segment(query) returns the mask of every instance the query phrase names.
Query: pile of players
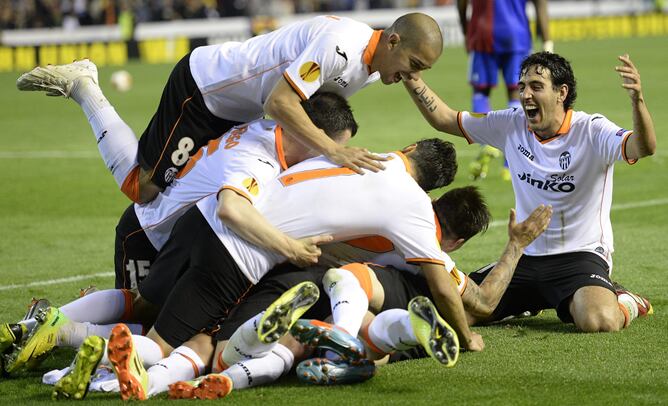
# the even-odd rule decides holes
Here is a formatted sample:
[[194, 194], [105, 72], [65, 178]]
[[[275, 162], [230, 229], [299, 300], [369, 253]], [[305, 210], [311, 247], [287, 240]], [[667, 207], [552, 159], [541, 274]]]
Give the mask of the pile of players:
[[[654, 128], [642, 95], [639, 73], [626, 54], [617, 68], [632, 102], [633, 130], [624, 130], [602, 116], [572, 111], [577, 86], [569, 62], [557, 54], [542, 52], [528, 56], [521, 64], [519, 79], [520, 107], [480, 114], [452, 110], [422, 80], [420, 72], [431, 67], [442, 54], [442, 35], [436, 21], [422, 13], [404, 15], [383, 31], [349, 19], [330, 16], [316, 17], [243, 42], [199, 47], [174, 66], [157, 110], [139, 141], [109, 103], [98, 85], [97, 67], [88, 59], [66, 65], [38, 67], [18, 78], [19, 90], [36, 90], [73, 99], [83, 108], [103, 159], [121, 189], [133, 201], [116, 226], [116, 288], [91, 292], [59, 308], [38, 300], [24, 320], [0, 325], [0, 348], [4, 353], [9, 374], [33, 367], [56, 346], [79, 348], [71, 366], [45, 374], [44, 382], [54, 384], [54, 398], [82, 399], [89, 390], [119, 391], [123, 399], [144, 399], [168, 391], [171, 398], [221, 398], [233, 391], [272, 382], [295, 366], [301, 380], [319, 384], [359, 382], [374, 376], [375, 360], [416, 347], [445, 366], [455, 366], [460, 349], [482, 352], [485, 342], [469, 326], [548, 309], [583, 332], [616, 331], [653, 310], [647, 300], [612, 282], [611, 175], [615, 160], [634, 161], [655, 152]], [[423, 115], [437, 130], [505, 151], [518, 206], [509, 213], [507, 246], [491, 265], [466, 276], [447, 255], [488, 227], [490, 216], [482, 195], [473, 187], [453, 188], [432, 201], [427, 192], [450, 185], [458, 168], [453, 144], [440, 139], [424, 139], [394, 152], [377, 154], [345, 145], [359, 130], [346, 98], [379, 78], [384, 84], [402, 82]]]

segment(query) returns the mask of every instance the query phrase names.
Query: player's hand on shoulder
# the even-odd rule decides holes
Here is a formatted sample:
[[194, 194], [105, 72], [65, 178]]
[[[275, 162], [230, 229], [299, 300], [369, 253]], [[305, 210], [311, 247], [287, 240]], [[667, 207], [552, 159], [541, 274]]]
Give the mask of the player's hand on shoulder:
[[615, 69], [619, 74], [622, 79], [622, 87], [627, 90], [631, 98], [635, 101], [639, 99], [642, 93], [640, 74], [627, 53], [617, 57], [622, 62], [622, 66], [616, 66]]
[[333, 152], [328, 154], [327, 157], [333, 162], [337, 164], [348, 168], [360, 174], [364, 174], [363, 169], [367, 169], [376, 172], [385, 168], [380, 161], [386, 161], [389, 159], [369, 152], [367, 149], [354, 147], [340, 146]]
[[321, 252], [319, 245], [331, 242], [334, 238], [330, 235], [319, 235], [303, 238], [298, 240], [294, 240], [292, 251], [287, 256], [288, 260], [295, 265], [301, 267], [309, 266], [317, 263]]
[[467, 342], [462, 344], [463, 349], [470, 351], [478, 352], [483, 351], [485, 345], [482, 337], [479, 333], [471, 332], [471, 336]]
[[522, 247], [526, 247], [538, 237], [548, 226], [552, 215], [552, 205], [539, 205], [522, 223], [516, 223], [516, 214], [514, 209], [510, 210], [508, 229], [510, 239], [518, 244]]

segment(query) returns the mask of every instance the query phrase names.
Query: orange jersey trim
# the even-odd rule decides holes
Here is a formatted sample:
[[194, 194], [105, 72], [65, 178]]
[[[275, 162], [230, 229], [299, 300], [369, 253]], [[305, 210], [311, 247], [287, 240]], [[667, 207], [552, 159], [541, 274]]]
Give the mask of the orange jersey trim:
[[131, 200], [136, 203], [140, 203], [139, 200], [139, 177], [140, 167], [136, 166], [129, 172], [121, 186], [121, 191]]
[[369, 236], [350, 240], [343, 242], [346, 244], [357, 248], [376, 253], [381, 253], [390, 252], [394, 250], [394, 244], [389, 240], [383, 237], [379, 236]]
[[308, 99], [301, 90], [293, 81], [287, 73], [287, 71], [283, 71], [283, 76], [291, 87], [298, 95], [301, 99], [303, 101]]
[[444, 266], [446, 264], [442, 261], [437, 259], [429, 258], [406, 258], [406, 262], [409, 263], [419, 264], [420, 263], [428, 263], [440, 265]]
[[635, 163], [639, 160], [635, 159], [629, 159], [626, 153], [626, 148], [629, 137], [633, 134], [633, 130], [627, 133], [622, 142], [622, 145], [621, 150], [623, 159], [630, 165], [636, 164]]
[[369, 267], [363, 264], [359, 263], [351, 263], [341, 267], [341, 268], [350, 272], [355, 276], [366, 295], [369, 302], [373, 296], [373, 289], [370, 274], [371, 271]]
[[462, 113], [461, 111], [457, 113], [457, 122], [458, 126], [464, 137], [467, 141], [469, 144], [473, 144], [474, 142], [468, 134], [464, 128], [462, 124]]
[[560, 127], [554, 135], [546, 139], [542, 139], [532, 131], [535, 138], [542, 144], [547, 143], [557, 138], [562, 135], [567, 134], [570, 130], [573, 110], [569, 109], [566, 113], [565, 117]]
[[357, 173], [348, 168], [332, 168], [315, 170], [311, 170], [285, 175], [279, 178], [279, 180], [283, 186], [289, 186], [306, 181], [316, 179], [340, 176], [354, 175]]
[[409, 173], [411, 173], [411, 166], [410, 162], [404, 153], [400, 151], [395, 151], [394, 153], [398, 155], [402, 160], [405, 166], [406, 171]]
[[285, 157], [284, 149], [283, 144], [283, 131], [281, 126], [277, 124], [274, 131], [275, 135], [276, 152], [282, 170], [286, 170], [288, 167]]
[[219, 190], [218, 194], [224, 190], [229, 190], [233, 191], [242, 197], [246, 199], [252, 204], [253, 204], [252, 199], [242, 190], [232, 186], [227, 185], [223, 187]]
[[439, 244], [439, 247], [442, 237], [442, 231], [441, 226], [437, 215], [434, 211], [434, 218], [436, 229], [436, 237]]
[[383, 30], [374, 30], [374, 31], [371, 37], [363, 54], [363, 61], [367, 66], [367, 70], [370, 75], [370, 66], [373, 60]]

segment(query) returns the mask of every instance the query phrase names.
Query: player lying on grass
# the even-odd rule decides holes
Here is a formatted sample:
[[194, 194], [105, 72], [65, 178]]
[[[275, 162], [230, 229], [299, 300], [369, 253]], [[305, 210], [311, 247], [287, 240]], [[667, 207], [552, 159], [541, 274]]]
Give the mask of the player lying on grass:
[[[475, 142], [496, 147], [505, 153], [511, 174], [518, 216], [523, 217], [539, 203], [551, 204], [556, 214], [546, 231], [526, 249], [507, 291], [489, 322], [526, 311], [554, 308], [563, 322], [572, 322], [582, 332], [612, 332], [627, 327], [635, 317], [653, 313], [650, 302], [613, 283], [610, 278], [612, 267], [613, 239], [610, 212], [612, 201], [612, 179], [614, 163], [622, 159], [630, 164], [655, 152], [656, 138], [653, 123], [642, 92], [640, 74], [628, 55], [618, 57], [621, 65], [615, 67], [631, 100], [632, 131], [618, 126], [600, 114], [590, 114], [572, 110], [576, 97], [576, 81], [569, 62], [557, 54], [542, 52], [531, 55], [523, 61], [520, 71], [519, 86], [521, 107], [482, 114], [455, 111], [447, 105], [419, 78], [404, 80], [405, 87], [413, 97], [423, 114], [436, 129]], [[470, 275], [478, 282], [484, 280], [484, 273]]]
[[[102, 157], [122, 191], [134, 202], [146, 203], [175, 180], [175, 176], [201, 147], [236, 125], [258, 119], [268, 114], [306, 146], [328, 157], [334, 162], [361, 173], [361, 167], [375, 171], [382, 168], [380, 157], [360, 148], [348, 147], [332, 142], [307, 116], [299, 104], [320, 89], [334, 92], [346, 98], [379, 79], [385, 84], [397, 83], [404, 76], [430, 68], [441, 55], [443, 43], [441, 31], [434, 19], [422, 13], [412, 13], [399, 17], [387, 30], [374, 30], [367, 25], [348, 18], [332, 16], [320, 16], [288, 25], [268, 34], [257, 36], [244, 42], [229, 41], [222, 44], [199, 47], [186, 55], [176, 64], [166, 84], [157, 110], [138, 142], [134, 133], [121, 119], [99, 90], [96, 67], [88, 59], [67, 65], [39, 67], [21, 76], [17, 82], [18, 89], [46, 91], [48, 95], [72, 98], [81, 105], [90, 123]], [[70, 80], [75, 75], [81, 80]]]
[[[283, 372], [291, 367], [295, 356], [299, 357], [302, 351], [293, 342], [275, 347], [280, 356], [245, 365], [232, 365], [244, 354], [252, 354], [256, 344], [236, 343], [230, 346], [224, 346], [238, 326], [244, 324], [247, 330], [254, 322], [244, 323], [247, 319], [258, 319], [256, 315], [290, 287], [306, 280], [321, 284], [331, 297], [333, 312], [324, 300], [319, 301], [315, 309], [305, 316], [322, 319], [332, 313], [344, 328], [356, 335], [369, 304], [367, 295], [371, 296], [371, 309], [375, 312], [396, 307], [405, 308], [412, 297], [419, 294], [431, 295], [427, 282], [423, 277], [410, 273], [419, 271], [402, 261], [406, 271], [400, 272], [393, 268], [374, 268], [377, 272], [366, 266], [352, 265], [326, 272], [321, 268], [292, 271], [273, 271], [252, 288], [247, 299], [231, 310], [215, 336], [222, 343], [216, 348], [215, 369], [220, 370], [226, 364], [233, 366], [226, 372], [237, 379], [236, 387], [240, 388], [278, 378]], [[451, 260], [447, 258], [448, 268], [458, 281], [460, 291], [466, 286], [462, 299], [471, 306], [471, 314], [480, 314], [484, 304], [493, 308], [512, 272], [514, 258], [518, 258], [521, 248], [539, 233], [548, 221], [551, 211], [541, 206], [526, 222], [515, 224], [513, 217], [509, 226], [510, 241], [492, 277], [479, 288], [468, 283], [464, 274], [458, 271]], [[442, 247], [454, 249], [487, 226], [489, 214], [480, 194], [473, 188], [463, 188], [450, 191], [434, 203], [437, 212], [442, 213], [442, 223], [448, 225], [441, 239]], [[168, 384], [180, 379], [191, 379], [193, 372], [192, 365], [188, 359], [203, 367], [211, 357], [213, 350], [208, 336], [199, 336], [186, 345], [178, 347], [169, 358], [160, 361], [148, 371], [150, 386], [142, 389], [147, 396], [166, 390]], [[81, 391], [70, 392], [71, 388], [87, 388], [86, 373], [72, 373], [56, 388], [69, 396], [81, 395]], [[83, 356], [77, 371], [91, 371], [87, 356]], [[397, 256], [386, 253], [383, 259], [397, 264]], [[93, 346], [88, 344], [79, 350], [85, 354], [91, 353]], [[228, 348], [228, 359], [223, 358], [223, 348]], [[350, 254], [359, 255], [360, 249], [353, 249]], [[118, 336], [129, 337], [127, 329]], [[253, 337], [246, 330], [241, 336]], [[246, 381], [246, 371], [251, 371], [250, 378]], [[456, 355], [445, 362], [454, 363]], [[97, 358], [103, 356], [99, 348]], [[135, 397], [130, 392], [125, 397]], [[99, 343], [101, 339], [91, 339]], [[456, 229], [460, 234], [453, 234]]]

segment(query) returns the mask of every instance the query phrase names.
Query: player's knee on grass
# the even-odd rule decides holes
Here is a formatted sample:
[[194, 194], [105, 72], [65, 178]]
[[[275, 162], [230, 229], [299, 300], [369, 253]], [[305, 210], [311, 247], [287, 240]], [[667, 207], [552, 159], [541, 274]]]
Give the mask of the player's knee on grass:
[[624, 317], [617, 302], [616, 295], [611, 291], [602, 287], [596, 286], [587, 286], [577, 290], [573, 296], [569, 305], [569, 309], [574, 322], [577, 328], [582, 331], [587, 333], [596, 332], [611, 332], [618, 331], [624, 326]]

